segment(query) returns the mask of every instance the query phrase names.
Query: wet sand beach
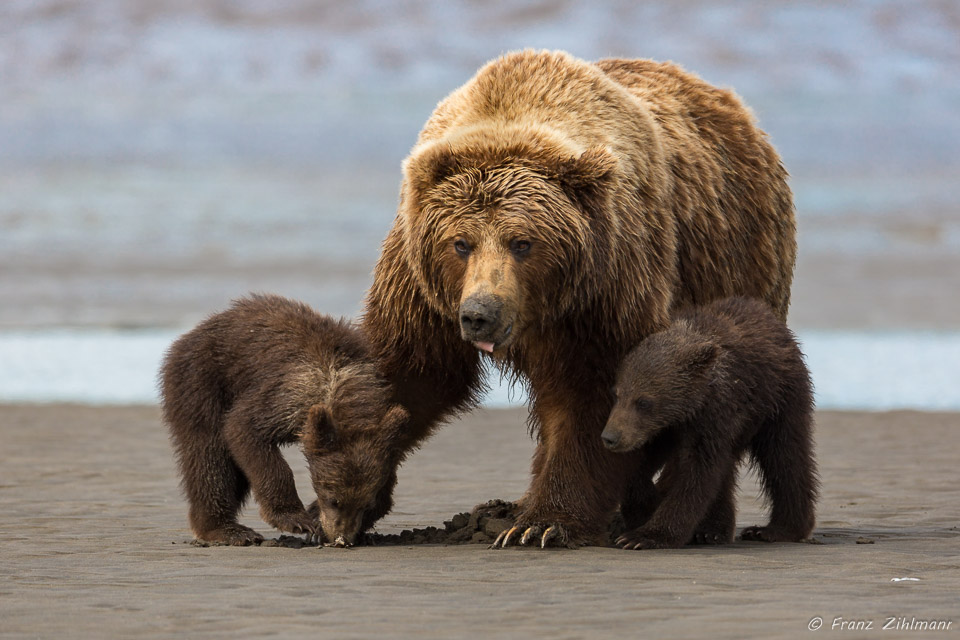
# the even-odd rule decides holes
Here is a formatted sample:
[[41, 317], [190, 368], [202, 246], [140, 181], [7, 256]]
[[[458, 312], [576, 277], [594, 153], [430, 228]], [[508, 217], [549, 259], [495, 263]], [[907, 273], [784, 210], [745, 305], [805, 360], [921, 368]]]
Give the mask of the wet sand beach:
[[[606, 548], [492, 551], [481, 545], [410, 545], [350, 549], [192, 547], [172, 457], [156, 407], [12, 406], [0, 407], [0, 556], [0, 635], [7, 637], [244, 637], [527, 637], [532, 638], [651, 637], [797, 637], [819, 615], [827, 632], [835, 622], [870, 620], [877, 631], [891, 616], [958, 623], [960, 492], [956, 482], [956, 451], [960, 433], [960, 414], [819, 412], [816, 441], [824, 487], [814, 544], [737, 543], [724, 547], [635, 552]], [[517, 498], [526, 487], [532, 442], [526, 433], [523, 410], [479, 410], [444, 428], [402, 467], [394, 511], [377, 527], [381, 534], [436, 524], [489, 498]], [[742, 472], [738, 528], [764, 521], [754, 478]], [[291, 448], [289, 456], [305, 501], [309, 490], [300, 453]], [[249, 505], [242, 520], [271, 539], [280, 535], [262, 523]]]

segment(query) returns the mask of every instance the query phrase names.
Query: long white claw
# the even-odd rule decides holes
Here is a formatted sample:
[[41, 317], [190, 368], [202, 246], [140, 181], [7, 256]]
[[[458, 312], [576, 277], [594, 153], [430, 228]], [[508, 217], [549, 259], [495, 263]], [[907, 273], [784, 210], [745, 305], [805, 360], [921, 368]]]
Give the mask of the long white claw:
[[513, 527], [503, 531], [499, 534], [490, 548], [506, 548], [509, 544], [512, 537], [517, 530], [517, 527]]
[[538, 526], [532, 526], [527, 528], [522, 537], [520, 541], [520, 545], [525, 545], [539, 533], [540, 527]]
[[490, 545], [489, 549], [497, 549], [503, 539], [509, 530], [505, 530], [500, 532], [494, 542]]
[[501, 544], [501, 548], [506, 548], [510, 544], [513, 537], [518, 533], [519, 529], [516, 525], [507, 531], [506, 535]]
[[559, 534], [559, 530], [556, 525], [553, 525], [545, 530], [541, 539], [541, 549], [546, 548], [547, 544], [554, 538]]

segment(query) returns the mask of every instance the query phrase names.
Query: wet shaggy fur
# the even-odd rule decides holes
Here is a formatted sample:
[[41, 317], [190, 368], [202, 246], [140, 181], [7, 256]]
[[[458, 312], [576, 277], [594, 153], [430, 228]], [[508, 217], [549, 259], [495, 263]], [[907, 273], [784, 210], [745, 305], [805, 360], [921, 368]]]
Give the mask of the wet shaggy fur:
[[[214, 315], [175, 341], [167, 353], [160, 372], [163, 418], [170, 431], [189, 507], [189, 523], [200, 540], [242, 545], [263, 541], [260, 535], [236, 521], [251, 488], [264, 521], [282, 531], [309, 534], [347, 544], [389, 511], [402, 451], [392, 445], [409, 415], [401, 406], [389, 404], [389, 387], [379, 375], [361, 333], [347, 323], [318, 314], [305, 305], [276, 296], [257, 295], [236, 301], [228, 310]], [[318, 500], [307, 512], [297, 494], [293, 475], [278, 447], [298, 441], [302, 445]]]
[[539, 438], [531, 486], [522, 499], [518, 527], [561, 526], [563, 542], [583, 542], [599, 536], [629, 476], [631, 464], [605, 450], [598, 439], [612, 404], [616, 363], [645, 336], [667, 326], [672, 310], [740, 293], [762, 299], [782, 318], [786, 318], [795, 254], [793, 201], [779, 157], [734, 93], [711, 86], [674, 65], [644, 60], [581, 61], [561, 52], [523, 51], [494, 60], [437, 106], [406, 161], [398, 213], [384, 245], [365, 304], [363, 328], [399, 400], [412, 414], [408, 438], [418, 442], [447, 418], [472, 406], [482, 385], [480, 350], [489, 352], [499, 368], [528, 386], [532, 398], [531, 423]]
[[[640, 449], [643, 455], [633, 489], [642, 500], [624, 499], [623, 516], [631, 529], [618, 540], [620, 547], [634, 549], [679, 547], [686, 543], [720, 544], [732, 541], [735, 527], [735, 494], [738, 463], [747, 451], [759, 473], [773, 512], [768, 525], [745, 528], [742, 538], [767, 541], [801, 541], [813, 531], [818, 484], [812, 439], [813, 397], [810, 376], [792, 332], [762, 302], [744, 298], [731, 298], [680, 313], [671, 327], [644, 340], [625, 360], [616, 378], [617, 399], [601, 438], [612, 451], [624, 452]], [[650, 482], [654, 473], [663, 468], [655, 489]]]

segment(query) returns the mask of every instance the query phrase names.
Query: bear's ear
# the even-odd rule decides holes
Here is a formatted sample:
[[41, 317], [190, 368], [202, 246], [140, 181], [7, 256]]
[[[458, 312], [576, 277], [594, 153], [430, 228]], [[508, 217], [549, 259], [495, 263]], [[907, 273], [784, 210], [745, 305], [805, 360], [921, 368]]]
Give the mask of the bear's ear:
[[702, 373], [707, 371], [717, 360], [720, 354], [720, 346], [712, 342], [705, 342], [695, 345], [689, 352], [686, 358], [688, 369], [694, 372]]
[[446, 178], [458, 172], [459, 168], [459, 162], [457, 156], [449, 144], [445, 143], [433, 143], [415, 151], [404, 161], [404, 170], [406, 177], [414, 191], [419, 194], [436, 185]]
[[410, 419], [410, 414], [404, 407], [399, 404], [395, 404], [387, 411], [381, 423], [381, 430], [391, 436], [399, 435], [406, 426]]
[[610, 150], [602, 146], [595, 146], [584, 151], [580, 156], [562, 160], [559, 165], [557, 170], [559, 182], [567, 195], [576, 202], [584, 206], [592, 204], [595, 199], [603, 194], [615, 175], [618, 163], [617, 159]]
[[302, 435], [302, 442], [305, 452], [319, 452], [332, 449], [337, 445], [337, 434], [332, 415], [325, 404], [319, 403], [311, 406]]

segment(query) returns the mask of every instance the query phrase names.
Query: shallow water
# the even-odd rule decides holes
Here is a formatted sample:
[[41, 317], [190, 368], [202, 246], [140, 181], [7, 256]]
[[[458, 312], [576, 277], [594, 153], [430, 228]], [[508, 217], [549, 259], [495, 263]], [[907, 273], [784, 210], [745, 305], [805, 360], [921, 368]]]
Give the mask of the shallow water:
[[[98, 405], [152, 404], [157, 402], [156, 375], [164, 352], [177, 335], [174, 331], [55, 330], [0, 332], [0, 402], [67, 402]], [[798, 335], [815, 383], [817, 404], [819, 409], [851, 409], [882, 410], [893, 409], [960, 410], [960, 393], [955, 382], [960, 379], [960, 333], [936, 332], [878, 332], [814, 331]], [[527, 399], [522, 389], [501, 385], [495, 372], [489, 377], [493, 388], [482, 403], [489, 407], [523, 406]]]
[[[175, 332], [254, 289], [303, 299], [325, 313], [356, 316], [396, 205], [401, 162], [436, 102], [468, 79], [481, 64], [505, 51], [526, 47], [561, 48], [587, 60], [611, 56], [671, 59], [718, 85], [734, 87], [752, 108], [791, 172], [799, 218], [799, 255], [790, 320], [805, 339], [822, 407], [955, 407], [955, 333], [960, 326], [960, 98], [960, 9], [956, 3], [857, 0], [841, 3], [699, 1], [654, 5], [626, 1], [473, 3], [360, 1], [353, 3], [157, 0], [152, 2], [13, 0], [0, 6], [0, 398], [36, 401], [151, 402], [158, 357]], [[932, 328], [946, 333], [896, 333]], [[506, 404], [501, 391], [489, 403]]]

